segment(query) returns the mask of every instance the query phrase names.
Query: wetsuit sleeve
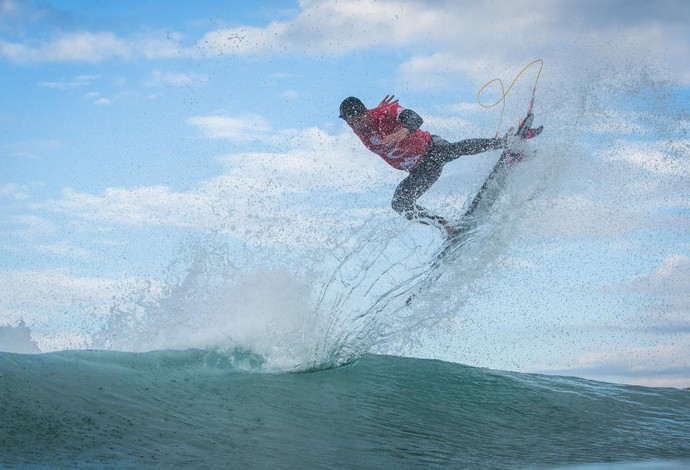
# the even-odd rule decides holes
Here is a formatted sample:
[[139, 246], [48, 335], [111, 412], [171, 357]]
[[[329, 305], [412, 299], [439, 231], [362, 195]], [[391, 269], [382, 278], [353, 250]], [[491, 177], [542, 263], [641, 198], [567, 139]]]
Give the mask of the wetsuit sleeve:
[[405, 128], [409, 129], [411, 132], [415, 131], [420, 128], [424, 120], [415, 112], [409, 109], [405, 109], [399, 114], [398, 118]]

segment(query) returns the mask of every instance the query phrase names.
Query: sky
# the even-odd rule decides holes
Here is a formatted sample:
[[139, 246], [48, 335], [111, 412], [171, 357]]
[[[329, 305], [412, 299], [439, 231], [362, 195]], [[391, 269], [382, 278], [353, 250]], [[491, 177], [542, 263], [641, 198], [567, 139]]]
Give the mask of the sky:
[[[510, 1], [288, 1], [226, 2], [0, 0], [0, 284], [0, 349], [14, 331], [22, 339], [29, 327], [33, 341], [26, 351], [88, 347], [91, 333], [110, 315], [119, 300], [143, 289], [158, 290], [189, 257], [190, 246], [223, 240], [236, 264], [247, 267], [308, 262], [314, 267], [321, 253], [354, 236], [363, 224], [385, 221], [404, 225], [390, 209], [390, 197], [402, 175], [368, 152], [337, 116], [340, 100], [354, 94], [372, 108], [389, 93], [425, 118], [424, 128], [449, 140], [502, 134], [525, 112], [535, 83], [537, 124], [545, 124], [538, 155], [552, 157], [551, 173], [510, 227], [513, 239], [493, 269], [487, 270], [467, 307], [424, 333], [416, 345], [382, 350], [501, 369], [567, 374], [619, 382], [690, 387], [690, 152], [689, 148], [690, 4], [684, 1], [531, 1], [529, 7]], [[487, 155], [448, 166], [441, 181], [425, 198], [425, 204], [438, 210], [460, 206], [493, 163]], [[503, 107], [484, 108], [477, 103], [477, 90], [498, 76], [507, 86], [534, 59], [543, 59], [542, 73], [533, 65], [517, 80]], [[487, 105], [501, 96], [494, 84], [480, 98]], [[521, 278], [521, 289], [508, 288], [515, 277]]]

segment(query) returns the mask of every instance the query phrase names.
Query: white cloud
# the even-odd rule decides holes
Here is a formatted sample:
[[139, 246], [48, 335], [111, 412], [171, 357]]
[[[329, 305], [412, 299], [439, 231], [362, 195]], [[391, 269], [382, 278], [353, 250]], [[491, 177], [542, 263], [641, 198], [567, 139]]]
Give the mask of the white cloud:
[[[162, 59], [197, 55], [194, 49], [186, 49], [180, 45], [181, 35], [172, 33], [154, 33], [149, 37], [138, 37], [122, 38], [114, 33], [105, 31], [101, 32], [77, 31], [61, 34], [49, 40], [31, 40], [23, 43], [6, 41], [0, 41], [0, 56], [11, 62], [18, 64], [26, 64], [52, 62], [83, 62], [98, 63], [115, 59], [130, 59], [140, 57], [148, 59]], [[43, 82], [42, 86], [62, 89], [82, 85], [79, 83]]]
[[234, 117], [219, 115], [213, 115], [209, 116], [196, 116], [188, 119], [188, 123], [193, 125], [200, 129], [207, 138], [216, 139], [226, 139], [238, 141], [249, 141], [266, 135], [271, 129], [267, 120], [262, 117], [255, 115], [251, 115], [239, 117]]
[[671, 255], [664, 259], [663, 265], [653, 272], [649, 278], [650, 287], [661, 287], [665, 290], [672, 290], [678, 292], [684, 291], [687, 284], [690, 280], [690, 257], [682, 255]]
[[81, 75], [68, 79], [64, 78], [57, 81], [48, 81], [40, 82], [38, 86], [59, 90], [64, 90], [88, 86], [101, 77], [97, 75]]
[[[37, 271], [8, 269], [0, 271], [0, 283], [3, 287], [3, 294], [0, 298], [0, 324], [11, 324], [23, 319], [32, 326], [33, 336], [42, 351], [89, 346], [84, 337], [81, 342], [73, 340], [80, 335], [69, 333], [75, 326], [85, 327], [92, 323], [97, 326], [96, 317], [102, 318], [108, 315], [115, 299], [146, 288], [152, 291], [159, 291], [163, 288], [159, 282], [129, 278], [117, 280], [73, 275], [66, 270], [56, 269]], [[41, 336], [35, 334], [41, 325], [50, 325], [51, 334]]]
[[[339, 56], [360, 50], [396, 50], [404, 48], [415, 55], [400, 67], [402, 85], [419, 87], [453, 86], [458, 79], [485, 80], [487, 76], [510, 74], [528, 61], [538, 57], [546, 58], [548, 69], [561, 85], [577, 82], [585, 75], [591, 82], [621, 83], [646, 79], [640, 70], [647, 70], [650, 77], [670, 79], [685, 84], [690, 83], [690, 71], [684, 66], [690, 59], [687, 25], [690, 21], [690, 10], [679, 5], [671, 4], [662, 9], [638, 3], [632, 6], [624, 0], [607, 2], [605, 9], [610, 12], [603, 20], [601, 4], [593, 2], [565, 2], [535, 0], [528, 9], [508, 0], [499, 0], [490, 4], [483, 2], [368, 0], [341, 2], [333, 0], [307, 0], [300, 2], [298, 14], [287, 21], [275, 21], [265, 26], [244, 25], [209, 31], [190, 46], [183, 43], [185, 37], [179, 32], [154, 31], [145, 37], [121, 38], [110, 32], [71, 32], [47, 41], [29, 41], [25, 43], [0, 42], [0, 55], [16, 63], [78, 61], [97, 62], [117, 58], [141, 57], [146, 58], [244, 56], [296, 54], [308, 56]], [[568, 54], [563, 54], [562, 44], [567, 44]]]
[[71, 189], [63, 190], [62, 199], [54, 201], [49, 201], [45, 207], [61, 212], [74, 214], [89, 219], [129, 225], [185, 225], [178, 215], [189, 211], [198, 215], [200, 211], [204, 212], [203, 204], [197, 204], [193, 197], [186, 197], [163, 186], [157, 186], [131, 190], [120, 188], [109, 188], [100, 196], [77, 192]]
[[672, 329], [684, 330], [690, 332], [690, 319], [688, 315], [690, 308], [690, 270], [690, 257], [682, 254], [673, 254], [666, 257], [658, 268], [649, 274], [633, 278], [628, 287], [640, 292], [649, 294], [654, 301], [647, 309], [647, 324], [664, 330], [668, 327]]
[[650, 134], [651, 130], [648, 126], [644, 126], [641, 122], [644, 122], [645, 117], [642, 113], [636, 112], [624, 112], [609, 108], [600, 110], [592, 115], [587, 124], [587, 128], [588, 132], [610, 135], [615, 134], [624, 134], [637, 136]]
[[300, 3], [301, 11], [294, 19], [283, 22], [273, 22], [265, 27], [245, 26], [210, 31], [195, 44], [196, 53], [204, 55], [235, 55], [244, 56], [260, 54], [281, 54], [286, 53], [312, 55], [341, 55], [357, 50], [385, 47], [389, 48], [421, 44], [434, 46], [445, 40], [457, 40], [457, 31], [464, 30], [457, 22], [464, 18], [465, 22], [473, 21], [468, 15], [452, 16], [453, 3], [443, 4], [414, 1], [405, 2], [385, 0], [381, 1], [365, 0], [346, 2], [309, 0]]
[[474, 76], [478, 70], [487, 69], [486, 58], [460, 58], [451, 52], [439, 52], [428, 56], [416, 56], [404, 63], [398, 68], [401, 80], [405, 87], [411, 89], [425, 89], [441, 87], [446, 87], [460, 77]]
[[75, 246], [69, 243], [63, 242], [47, 244], [38, 245], [37, 249], [40, 253], [63, 257], [87, 259], [94, 259], [94, 256], [92, 252]]
[[[454, 88], [459, 80], [472, 80], [477, 87], [494, 77], [501, 77], [507, 86], [523, 65], [538, 57], [545, 59], [547, 76], [560, 87], [582, 86], [583, 80], [592, 87], [601, 86], [614, 93], [627, 83], [634, 87], [644, 80], [668, 79], [683, 84], [690, 84], [690, 71], [680, 66], [690, 60], [690, 43], [687, 29], [690, 13], [687, 8], [679, 8], [676, 16], [656, 10], [637, 15], [613, 14], [601, 22], [600, 6], [587, 2], [570, 3], [539, 0], [526, 9], [513, 2], [499, 1], [490, 5], [479, 2], [428, 4], [428, 11], [443, 15], [436, 21], [424, 44], [436, 44], [434, 52], [430, 54], [421, 49], [416, 55], [400, 66], [400, 84], [413, 89]], [[630, 5], [622, 2], [608, 2], [609, 7], [630, 10]], [[648, 10], [645, 6], [638, 4], [634, 8]], [[567, 53], [563, 52], [563, 44], [567, 44]]]
[[114, 58], [127, 58], [132, 56], [132, 50], [128, 44], [114, 34], [109, 32], [93, 33], [84, 31], [67, 33], [58, 37], [50, 42], [33, 42], [29, 44], [22, 44], [0, 41], [0, 55], [12, 62], [22, 64], [38, 62], [90, 62], [95, 63]]
[[[98, 313], [107, 313], [111, 299], [120, 293], [132, 291], [131, 286], [140, 282], [133, 279], [113, 280], [91, 277], [74, 276], [65, 270], [57, 269], [43, 271], [11, 270], [0, 270], [0, 282], [3, 286], [2, 308], [6, 317], [14, 310], [17, 317], [23, 317], [27, 319], [48, 308], [55, 312], [65, 308], [69, 308], [79, 303], [88, 303], [98, 309]], [[23, 315], [30, 311], [32, 315]], [[32, 296], [26, 296], [29, 291]]]
[[387, 187], [393, 188], [401, 176], [388, 170], [384, 163], [370, 155], [350, 133], [333, 136], [318, 129], [295, 131], [285, 130], [270, 136], [289, 150], [279, 153], [248, 153], [227, 155], [219, 159], [228, 166], [227, 173], [205, 182], [190, 191], [178, 192], [164, 186], [145, 187], [133, 189], [108, 188], [101, 194], [90, 194], [65, 188], [60, 199], [49, 201], [37, 208], [52, 210], [72, 217], [109, 223], [136, 226], [164, 225], [194, 230], [232, 234], [245, 238], [249, 232], [256, 243], [294, 243], [303, 237], [308, 237], [307, 245], [320, 244], [331, 235], [334, 227], [348, 225], [379, 212], [390, 212], [387, 199], [370, 208], [343, 209], [349, 197]]
[[0, 199], [5, 198], [17, 200], [27, 200], [31, 198], [31, 190], [33, 189], [31, 186], [12, 183], [8, 183], [0, 186]]
[[[223, 161], [232, 165], [231, 175], [236, 181], [256, 187], [257, 181], [264, 181], [268, 184], [261, 191], [273, 191], [281, 186], [290, 191], [299, 191], [310, 193], [320, 189], [332, 189], [338, 191], [367, 191], [380, 185], [399, 180], [400, 176], [391, 171], [376, 157], [363, 148], [360, 142], [349, 132], [333, 136], [317, 128], [301, 130], [284, 130], [271, 137], [274, 141], [288, 146], [290, 150], [284, 153], [246, 153], [223, 157]], [[282, 181], [282, 185], [274, 186], [271, 181]]]
[[97, 106], [106, 106], [112, 104], [112, 100], [108, 98], [102, 96], [100, 92], [88, 92], [81, 97], [84, 99], [90, 101]]
[[183, 57], [189, 55], [181, 45], [183, 38], [182, 34], [167, 31], [157, 33], [153, 36], [134, 40], [130, 45], [133, 50], [149, 59], [168, 58], [172, 58]]
[[265, 29], [247, 26], [236, 28], [213, 31], [206, 34], [196, 43], [195, 50], [200, 55], [247, 55], [268, 52], [275, 48], [280, 46], [276, 39], [281, 36], [285, 26], [278, 24], [274, 24]]
[[652, 229], [683, 234], [687, 233], [687, 215], [683, 210], [690, 202], [686, 189], [690, 183], [690, 147], [685, 140], [665, 141], [616, 140], [607, 147], [593, 154], [588, 150], [575, 145], [562, 145], [551, 147], [547, 141], [539, 142], [538, 159], [545, 158], [562, 160], [557, 178], [542, 198], [534, 199], [522, 226], [528, 233], [569, 238], [590, 238], [609, 239], [641, 230]]
[[548, 200], [536, 201], [528, 216], [524, 220], [523, 225], [531, 234], [546, 235], [573, 238], [603, 238], [631, 232], [644, 226], [648, 223], [644, 213], [630, 212], [605, 203], [589, 199], [579, 194], [557, 197]]
[[145, 84], [150, 87], [155, 87], [167, 85], [176, 87], [191, 86], [198, 85], [209, 81], [209, 77], [204, 75], [192, 73], [185, 73], [165, 72], [158, 70], [154, 70], [150, 75], [150, 77]]
[[[665, 13], [639, 4], [633, 8], [644, 10], [644, 14], [613, 15], [601, 22], [600, 5], [588, 2], [569, 3], [538, 0], [526, 9], [508, 0], [495, 2], [489, 5], [484, 2], [379, 1], [367, 0], [345, 2], [313, 0], [301, 2], [299, 15], [288, 21], [271, 23], [265, 27], [243, 26], [211, 31], [199, 40], [190, 54], [252, 56], [259, 54], [343, 55], [356, 50], [413, 47], [417, 54], [401, 66], [402, 82], [409, 86], [426, 88], [449, 84], [460, 78], [483, 79], [487, 76], [514, 70], [536, 56], [547, 58], [550, 71], [561, 70], [560, 78], [578, 79], [584, 74], [594, 72], [602, 79], [625, 80], [625, 73], [611, 74], [611, 70], [634, 72], [646, 65], [688, 84], [689, 73], [677, 64], [687, 64], [690, 52], [686, 26], [690, 18], [689, 9], [679, 8]], [[560, 50], [553, 56], [553, 42], [568, 44], [569, 52], [565, 57]], [[630, 12], [631, 6], [624, 2], [611, 2], [607, 7], [614, 11], [623, 8]]]
[[511, 268], [522, 269], [533, 269], [538, 266], [532, 261], [528, 259], [515, 256], [505, 256], [500, 259], [501, 265]]
[[610, 161], [622, 161], [638, 167], [656, 175], [665, 176], [690, 177], [690, 141], [686, 140], [679, 141], [635, 142], [620, 141], [613, 147], [602, 153], [603, 157]]
[[669, 344], [653, 344], [649, 346], [630, 347], [622, 347], [606, 350], [601, 350], [601, 344], [591, 345], [588, 352], [584, 352], [568, 359], [567, 369], [552, 370], [544, 369], [539, 372], [586, 376], [594, 379], [620, 383], [633, 384], [656, 387], [690, 387], [690, 380], [687, 375], [690, 370], [690, 366], [686, 352], [688, 348], [690, 338], [687, 334], [679, 333], [676, 341]]
[[31, 238], [40, 236], [53, 234], [57, 231], [57, 227], [53, 222], [41, 217], [30, 215], [19, 215], [7, 217], [9, 223], [15, 226], [15, 228], [9, 232], [12, 236], [20, 238]]

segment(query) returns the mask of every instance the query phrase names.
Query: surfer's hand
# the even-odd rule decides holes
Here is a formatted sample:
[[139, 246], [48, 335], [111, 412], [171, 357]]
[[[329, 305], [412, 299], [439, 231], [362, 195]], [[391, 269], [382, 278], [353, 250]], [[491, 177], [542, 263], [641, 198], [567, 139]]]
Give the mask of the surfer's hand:
[[398, 100], [394, 100], [394, 95], [386, 95], [386, 96], [381, 102], [379, 105], [379, 106], [391, 104], [397, 104], [398, 102]]

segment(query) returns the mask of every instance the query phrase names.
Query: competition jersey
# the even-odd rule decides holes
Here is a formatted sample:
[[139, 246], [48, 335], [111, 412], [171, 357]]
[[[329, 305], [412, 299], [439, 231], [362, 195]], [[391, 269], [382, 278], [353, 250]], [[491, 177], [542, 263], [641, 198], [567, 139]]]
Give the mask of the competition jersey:
[[366, 111], [371, 119], [371, 130], [364, 132], [354, 131], [367, 148], [385, 160], [388, 164], [397, 169], [409, 172], [421, 163], [432, 136], [428, 132], [420, 130], [413, 131], [409, 135], [399, 142], [390, 146], [386, 146], [381, 143], [384, 137], [398, 131], [405, 126], [397, 119], [404, 108], [396, 103], [382, 104], [377, 107]]

